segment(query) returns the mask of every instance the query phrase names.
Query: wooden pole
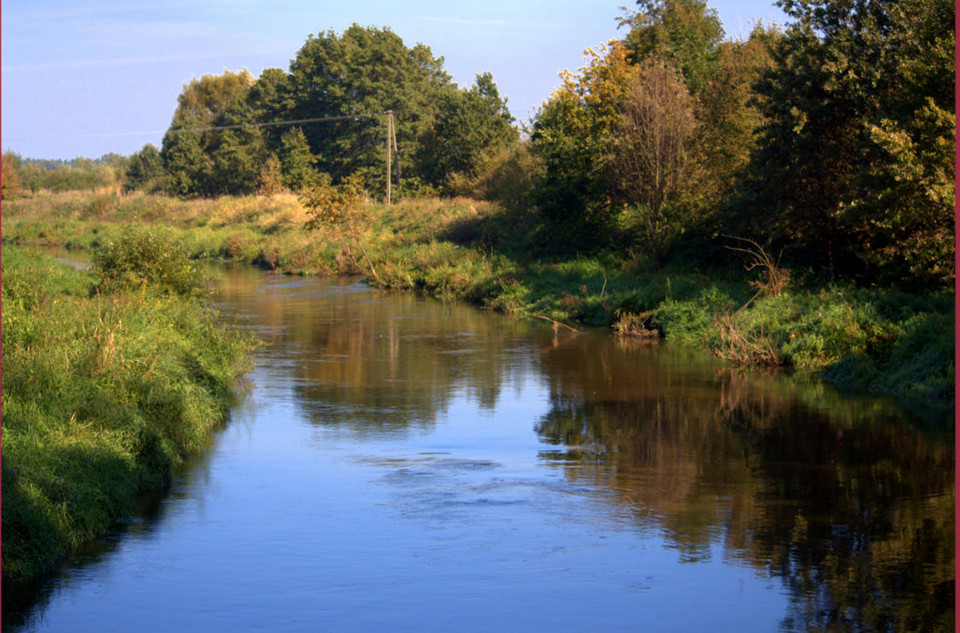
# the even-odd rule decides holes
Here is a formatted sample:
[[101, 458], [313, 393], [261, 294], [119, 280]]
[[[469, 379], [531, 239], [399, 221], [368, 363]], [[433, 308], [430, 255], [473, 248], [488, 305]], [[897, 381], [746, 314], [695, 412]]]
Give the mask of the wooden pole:
[[393, 132], [393, 111], [391, 110], [386, 111], [387, 117], [387, 155], [386, 178], [386, 204], [391, 205], [391, 179], [392, 157], [391, 153], [393, 144], [394, 133]]
[[397, 180], [397, 187], [400, 187], [401, 180], [401, 176], [399, 156], [399, 150], [397, 145], [396, 134], [396, 129], [395, 125], [391, 126], [392, 134], [392, 140], [396, 164]]

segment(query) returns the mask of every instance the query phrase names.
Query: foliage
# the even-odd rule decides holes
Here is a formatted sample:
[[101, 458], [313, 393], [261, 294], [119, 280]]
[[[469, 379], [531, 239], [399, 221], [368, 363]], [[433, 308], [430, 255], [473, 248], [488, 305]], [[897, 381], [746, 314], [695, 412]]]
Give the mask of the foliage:
[[[247, 71], [202, 76], [185, 85], [161, 151], [170, 193], [184, 197], [250, 194], [258, 189], [261, 166], [274, 154], [280, 160], [282, 184], [296, 193], [309, 188], [319, 173], [327, 173], [335, 183], [351, 175], [359, 176], [368, 191], [385, 191], [384, 166], [386, 136], [385, 111], [395, 111], [398, 167], [401, 173], [437, 190], [450, 191], [450, 180], [457, 174], [474, 175], [484, 156], [517, 142], [519, 134], [489, 72], [480, 75], [471, 89], [458, 89], [429, 48], [421, 44], [409, 48], [389, 29], [364, 28], [354, 24], [340, 35], [332, 31], [309, 37], [291, 62], [288, 73], [276, 68], [266, 69], [256, 81]], [[290, 121], [304, 121], [296, 127], [285, 127]]]
[[663, 264], [667, 250], [689, 223], [690, 209], [694, 208], [694, 194], [699, 188], [699, 169], [694, 152], [698, 129], [692, 101], [679, 74], [662, 61], [651, 60], [641, 64], [622, 107], [620, 123], [615, 135], [610, 171], [614, 195], [627, 206], [637, 207], [641, 248], [651, 256], [658, 266]]
[[887, 118], [869, 128], [869, 141], [877, 158], [860, 173], [856, 196], [838, 205], [838, 216], [856, 238], [854, 252], [866, 265], [879, 271], [877, 275], [884, 283], [910, 279], [932, 284], [950, 284], [955, 276], [954, 264], [955, 156], [954, 144], [955, 122], [954, 114], [941, 108], [931, 99], [902, 125]]
[[[363, 203], [366, 197], [366, 193], [358, 176], [348, 176], [340, 185], [332, 185], [328, 176], [323, 178], [301, 197], [310, 219], [304, 225], [306, 229], [313, 230], [323, 227], [334, 228], [335, 234], [340, 233], [346, 238], [353, 241], [362, 252], [374, 278], [379, 278], [374, 265], [363, 244], [363, 233], [367, 229], [368, 221], [363, 211]], [[347, 245], [344, 252], [353, 259], [356, 266], [356, 259]]]
[[323, 178], [301, 197], [310, 219], [305, 226], [309, 229], [315, 229], [323, 225], [340, 225], [354, 222], [358, 216], [365, 193], [358, 177], [349, 177], [342, 183], [338, 185], [331, 184], [329, 176]]
[[156, 228], [133, 225], [125, 227], [118, 239], [107, 239], [95, 250], [93, 268], [98, 280], [97, 288], [104, 293], [149, 287], [156, 291], [189, 297], [201, 294], [202, 280], [197, 270], [191, 262], [185, 248], [171, 239], [169, 232]]
[[95, 160], [81, 157], [68, 161], [25, 159], [15, 153], [7, 151], [3, 157], [3, 177], [5, 195], [10, 199], [13, 191], [6, 191], [14, 186], [18, 195], [34, 194], [43, 191], [61, 192], [72, 191], [93, 191], [116, 190], [121, 181], [128, 162], [127, 158], [114, 154], [109, 154]]
[[537, 183], [543, 176], [543, 166], [539, 159], [531, 150], [529, 142], [522, 142], [483, 154], [473, 174], [453, 174], [448, 181], [448, 186], [457, 195], [498, 202], [508, 208], [519, 211], [530, 208], [534, 189]]
[[171, 125], [164, 137], [161, 152], [165, 169], [170, 177], [171, 193], [182, 196], [215, 195], [229, 192], [246, 193], [255, 189], [259, 172], [258, 160], [263, 149], [257, 128], [216, 130], [210, 128], [228, 126], [231, 107], [253, 84], [253, 76], [245, 69], [239, 72], [226, 71], [221, 75], [205, 75], [186, 84], [181, 92]]
[[928, 401], [951, 402], [954, 394], [954, 329], [945, 326], [953, 320], [951, 297], [944, 293], [926, 297], [912, 297], [893, 291], [870, 291], [833, 285], [807, 291], [785, 291], [779, 294], [760, 297], [746, 305], [714, 289], [663, 302], [658, 309], [658, 321], [669, 339], [705, 344], [719, 357], [745, 364], [786, 365], [802, 371], [819, 372], [838, 384], [914, 396]]
[[256, 192], [260, 181], [260, 171], [262, 166], [269, 158], [260, 128], [246, 127], [245, 128], [224, 130], [211, 140], [206, 150], [209, 157], [209, 172], [205, 177], [206, 186], [205, 195], [224, 195], [228, 194], [243, 195]]
[[292, 191], [299, 193], [312, 185], [317, 180], [317, 173], [313, 167], [314, 157], [301, 127], [293, 127], [281, 136], [280, 158], [283, 184]]
[[619, 113], [636, 72], [635, 66], [630, 65], [625, 47], [619, 42], [611, 42], [607, 48], [587, 51], [588, 63], [578, 74], [564, 72], [562, 85], [539, 111], [533, 125], [532, 148], [543, 165], [544, 173], [535, 190], [534, 199], [548, 225], [552, 238], [562, 246], [586, 250], [595, 249], [608, 243], [614, 215], [607, 183], [611, 141], [620, 117]]
[[354, 24], [339, 35], [332, 31], [316, 36], [310, 36], [290, 64], [291, 115], [297, 119], [323, 117], [346, 117], [303, 128], [319, 171], [330, 174], [335, 181], [356, 173], [362, 178], [366, 187], [375, 191], [383, 191], [386, 130], [384, 111], [396, 111], [395, 121], [401, 171], [413, 175], [417, 140], [425, 131], [436, 111], [435, 98], [442, 90], [451, 86], [449, 77], [427, 46], [420, 44], [408, 49], [399, 36], [388, 29], [364, 28]]
[[205, 176], [208, 171], [207, 165], [210, 159], [205, 155], [198, 120], [185, 111], [178, 110], [175, 114], [171, 126], [164, 135], [161, 152], [164, 168], [168, 176], [169, 193], [184, 197], [195, 197], [205, 189]]
[[[770, 63], [769, 49], [778, 38], [776, 30], [757, 27], [746, 42], [721, 42], [723, 32], [715, 12], [699, 0], [642, 1], [619, 22], [630, 29], [625, 38], [598, 51], [587, 50], [588, 62], [577, 74], [565, 72], [563, 85], [539, 112], [533, 128], [533, 148], [544, 164], [545, 175], [535, 184], [535, 198], [553, 237], [559, 237], [563, 248], [584, 252], [601, 247], [622, 247], [634, 257], [647, 257], [662, 267], [675, 244], [687, 231], [696, 230], [701, 239], [714, 239], [721, 228], [717, 211], [735, 187], [755, 143], [754, 132], [763, 119], [754, 102], [753, 83]], [[663, 141], [674, 140], [669, 156]]]
[[628, 11], [620, 21], [620, 27], [629, 26], [630, 30], [625, 38], [625, 44], [634, 64], [650, 59], [660, 59], [680, 70], [686, 84], [695, 94], [699, 94], [707, 85], [715, 73], [719, 54], [719, 49], [724, 32], [716, 10], [709, 8], [704, 0], [637, 0], [638, 11]]
[[0, 198], [7, 200], [15, 199], [21, 195], [23, 187], [23, 180], [19, 173], [22, 163], [21, 157], [15, 153], [7, 151], [0, 158], [0, 169], [2, 169], [2, 173], [0, 173]]
[[199, 128], [207, 128], [219, 124], [227, 113], [229, 106], [253, 84], [254, 77], [245, 69], [238, 72], [226, 71], [221, 75], [203, 75], [200, 79], [194, 78], [186, 84], [178, 97], [176, 112], [193, 121]]
[[279, 159], [271, 153], [260, 167], [258, 178], [257, 192], [259, 195], [272, 196], [280, 193], [283, 187], [281, 172], [281, 165]]
[[781, 7], [796, 20], [775, 48], [774, 65], [757, 85], [760, 108], [766, 119], [736, 210], [736, 226], [753, 236], [789, 247], [794, 262], [819, 267], [832, 278], [843, 276], [872, 281], [903, 281], [939, 284], [953, 279], [953, 137], [953, 5], [942, 0], [856, 2], [783, 0]]
[[781, 36], [779, 29], [756, 25], [746, 41], [724, 41], [718, 46], [715, 70], [705, 87], [696, 96], [699, 137], [697, 145], [698, 158], [703, 168], [699, 184], [706, 208], [706, 215], [717, 216], [716, 212], [735, 189], [756, 144], [757, 131], [765, 120], [759, 108], [759, 97], [754, 90], [754, 85], [772, 65], [772, 50]]
[[162, 156], [154, 145], [148, 143], [139, 151], [131, 155], [125, 175], [123, 187], [124, 192], [141, 191], [148, 193], [155, 193], [163, 188], [165, 175]]
[[467, 91], [452, 89], [442, 91], [437, 95], [436, 116], [420, 138], [417, 154], [420, 172], [427, 181], [449, 189], [454, 176], [475, 176], [481, 165], [485, 156], [516, 144], [519, 136], [505, 102], [501, 97], [490, 73], [484, 73], [477, 76], [475, 85]]

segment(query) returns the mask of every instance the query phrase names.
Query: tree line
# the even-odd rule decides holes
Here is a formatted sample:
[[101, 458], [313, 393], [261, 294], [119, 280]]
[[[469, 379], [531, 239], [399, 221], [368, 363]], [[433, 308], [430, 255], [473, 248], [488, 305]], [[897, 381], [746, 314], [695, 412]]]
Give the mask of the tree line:
[[714, 260], [732, 236], [753, 241], [768, 253], [782, 254], [786, 261], [823, 279], [849, 278], [865, 283], [952, 284], [954, 277], [954, 7], [945, 0], [781, 0], [777, 3], [793, 20], [784, 30], [758, 25], [744, 42], [726, 40], [717, 14], [701, 0], [642, 0], [620, 20], [627, 36], [589, 54], [588, 64], [577, 73], [570, 73], [533, 122], [532, 147], [545, 166], [535, 196], [547, 226], [570, 248], [589, 235], [600, 248], [616, 247], [660, 266], [680, 256]]
[[[204, 76], [185, 85], [161, 148], [145, 147], [132, 158], [130, 187], [166, 191], [182, 196], [238, 195], [286, 188], [298, 192], [320, 180], [338, 182], [350, 176], [359, 177], [371, 192], [385, 190], [386, 110], [395, 112], [399, 172], [404, 176], [402, 185], [416, 193], [450, 193], [451, 179], [471, 169], [484, 154], [518, 141], [519, 134], [490, 74], [479, 74], [473, 87], [459, 88], [444, 70], [442, 62], [422, 43], [410, 48], [392, 30], [352, 26], [340, 34], [331, 32], [309, 37], [287, 70], [267, 69], [256, 80], [246, 71]], [[302, 124], [276, 124], [301, 120]]]
[[[124, 161], [123, 188], [187, 197], [306, 191], [319, 184], [359, 183], [374, 196], [385, 190], [386, 110], [395, 112], [401, 195], [466, 195], [497, 200], [534, 218], [537, 248], [553, 254], [610, 252], [657, 269], [672, 263], [730, 261], [729, 245], [749, 240], [768, 257], [814, 278], [927, 287], [953, 284], [954, 275], [954, 6], [946, 0], [777, 0], [791, 21], [784, 27], [757, 25], [746, 39], [727, 40], [717, 13], [702, 0], [639, 0], [618, 19], [623, 36], [588, 52], [584, 68], [562, 74], [562, 82], [521, 134], [490, 73], [478, 75], [473, 86], [458, 88], [426, 45], [407, 46], [389, 29], [357, 27], [310, 36], [286, 69], [267, 69], [256, 79], [247, 70], [200, 77], [185, 85], [160, 149], [148, 144]], [[4, 197], [10, 170], [4, 157]]]

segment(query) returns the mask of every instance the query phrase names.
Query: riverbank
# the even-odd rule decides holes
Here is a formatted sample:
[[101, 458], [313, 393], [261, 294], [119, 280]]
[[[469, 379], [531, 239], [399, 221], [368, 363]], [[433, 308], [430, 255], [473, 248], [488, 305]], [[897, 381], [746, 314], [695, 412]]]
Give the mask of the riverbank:
[[[166, 489], [183, 458], [206, 447], [212, 430], [224, 422], [236, 382], [245, 370], [252, 341], [246, 333], [224, 330], [193, 290], [171, 292], [154, 279], [131, 285], [62, 265], [49, 258], [5, 244], [3, 250], [2, 514], [4, 582], [35, 578], [53, 569], [64, 555], [86, 544], [131, 515], [140, 499]], [[167, 254], [173, 252], [159, 239], [156, 244]]]
[[405, 200], [391, 206], [364, 203], [349, 232], [333, 224], [305, 231], [310, 214], [295, 195], [184, 201], [159, 196], [69, 193], [40, 195], [5, 203], [5, 242], [87, 248], [112, 237], [127, 223], [167, 225], [193, 257], [236, 260], [291, 274], [362, 275], [370, 284], [385, 289], [413, 290], [448, 300], [461, 300], [522, 317], [550, 319], [557, 327], [604, 326], [626, 334], [651, 335], [704, 347], [720, 357], [741, 365], [785, 367], [819, 376], [842, 388], [867, 390], [952, 407], [954, 399], [954, 295], [951, 288], [917, 295], [889, 289], [865, 289], [843, 284], [824, 284], [796, 274], [776, 284], [769, 267], [764, 275], [739, 269], [698, 269], [690, 266], [653, 270], [633, 260], [615, 255], [584, 257], [533, 256], [538, 246], [534, 219], [490, 203], [464, 199]]

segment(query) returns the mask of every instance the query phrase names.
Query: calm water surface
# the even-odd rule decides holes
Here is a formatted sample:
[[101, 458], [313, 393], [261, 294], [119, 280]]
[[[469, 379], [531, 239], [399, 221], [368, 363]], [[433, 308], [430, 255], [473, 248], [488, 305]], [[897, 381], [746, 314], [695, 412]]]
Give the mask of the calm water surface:
[[882, 399], [842, 398], [825, 387], [772, 376], [741, 375], [692, 352], [620, 343], [603, 332], [555, 335], [550, 327], [403, 295], [385, 295], [348, 281], [289, 278], [237, 267], [224, 272], [217, 297], [229, 323], [254, 329], [263, 340], [249, 390], [207, 452], [182, 471], [171, 493], [126, 528], [75, 559], [41, 588], [27, 612], [4, 611], [4, 630], [33, 631], [542, 631], [634, 631], [953, 630], [954, 456], [952, 435], [936, 430], [953, 418], [916, 420]]

